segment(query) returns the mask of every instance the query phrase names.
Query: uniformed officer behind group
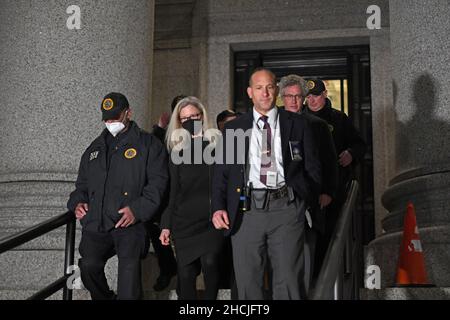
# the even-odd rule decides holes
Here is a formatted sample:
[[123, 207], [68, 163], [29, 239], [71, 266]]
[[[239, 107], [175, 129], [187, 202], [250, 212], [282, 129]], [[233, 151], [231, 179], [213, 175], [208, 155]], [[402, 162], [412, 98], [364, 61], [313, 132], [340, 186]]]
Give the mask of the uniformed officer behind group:
[[330, 204], [326, 207], [326, 219], [325, 234], [318, 239], [315, 271], [317, 275], [325, 256], [330, 240], [338, 219], [338, 215], [345, 200], [347, 195], [347, 190], [349, 183], [355, 177], [354, 166], [363, 161], [366, 148], [365, 142], [346, 114], [333, 108], [323, 81], [318, 79], [314, 79], [307, 82], [308, 91], [306, 112], [322, 119], [327, 122], [332, 135], [335, 148], [338, 158], [338, 183], [335, 196]]
[[[82, 225], [82, 235], [79, 247], [81, 258], [79, 262], [83, 284], [90, 292], [92, 299], [142, 299], [141, 274], [141, 260], [147, 254], [149, 243], [144, 222], [149, 221], [157, 211], [168, 183], [167, 154], [161, 142], [155, 137], [139, 128], [137, 124], [131, 120], [131, 111], [127, 98], [119, 93], [110, 93], [104, 97], [101, 104], [102, 118], [106, 127], [87, 149], [82, 156], [75, 190], [71, 194], [67, 205]], [[117, 296], [108, 286], [104, 271], [107, 260], [116, 254], [118, 258], [118, 275]]]

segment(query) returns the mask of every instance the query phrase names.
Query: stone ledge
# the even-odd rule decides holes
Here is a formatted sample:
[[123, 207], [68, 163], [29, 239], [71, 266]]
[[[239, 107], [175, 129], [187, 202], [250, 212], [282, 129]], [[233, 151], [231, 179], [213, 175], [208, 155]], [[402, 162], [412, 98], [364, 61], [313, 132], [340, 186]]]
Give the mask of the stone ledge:
[[377, 290], [362, 289], [360, 292], [361, 296], [361, 300], [450, 300], [450, 287], [422, 288], [414, 288], [388, 288]]
[[[219, 289], [218, 295], [217, 296], [217, 300], [231, 300], [231, 290], [229, 289]], [[171, 290], [169, 293], [168, 300], [177, 300], [178, 298], [176, 291], [177, 290]], [[203, 290], [198, 290], [198, 294], [200, 298]]]
[[[447, 225], [428, 228], [420, 228], [419, 231], [424, 253], [425, 265], [429, 281], [433, 284], [439, 287], [450, 287], [450, 253], [450, 226]], [[397, 232], [380, 236], [365, 247], [365, 268], [371, 265], [378, 265], [381, 270], [381, 288], [388, 288], [395, 284], [395, 279], [400, 245], [402, 238], [402, 232]], [[367, 273], [364, 277], [367, 278]]]

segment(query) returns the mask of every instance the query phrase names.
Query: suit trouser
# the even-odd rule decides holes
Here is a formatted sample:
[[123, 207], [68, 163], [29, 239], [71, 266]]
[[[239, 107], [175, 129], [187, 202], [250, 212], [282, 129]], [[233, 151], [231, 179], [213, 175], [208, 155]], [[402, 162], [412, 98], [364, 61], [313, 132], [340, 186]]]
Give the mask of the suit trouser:
[[81, 272], [81, 278], [84, 285], [89, 291], [93, 300], [106, 300], [115, 298], [114, 292], [109, 288], [104, 271], [105, 265], [108, 259], [117, 254], [118, 258], [118, 270], [117, 299], [135, 300], [142, 298], [141, 269], [141, 260], [146, 254], [148, 250], [148, 238], [144, 225], [141, 223], [125, 228], [115, 229], [109, 232], [100, 233], [102, 232], [83, 231], [79, 249], [81, 257], [79, 261], [79, 265]]
[[266, 210], [258, 210], [254, 209], [243, 214], [242, 221], [237, 232], [232, 236], [233, 258], [239, 300], [264, 300], [264, 273], [268, 257], [270, 259], [272, 274], [272, 298], [278, 300], [287, 300], [300, 299], [303, 295], [301, 285], [303, 281], [304, 259], [304, 213], [299, 213], [298, 207], [295, 201], [289, 204], [287, 197], [270, 201]]

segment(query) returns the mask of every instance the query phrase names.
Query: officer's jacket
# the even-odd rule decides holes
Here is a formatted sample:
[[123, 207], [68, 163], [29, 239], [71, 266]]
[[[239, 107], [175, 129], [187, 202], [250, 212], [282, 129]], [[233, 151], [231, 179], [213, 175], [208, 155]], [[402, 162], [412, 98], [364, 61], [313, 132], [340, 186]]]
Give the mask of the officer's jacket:
[[332, 108], [330, 99], [326, 99], [326, 104], [319, 112], [312, 112], [308, 109], [305, 111], [324, 120], [328, 123], [330, 131], [332, 135], [336, 151], [338, 157], [344, 150], [348, 150], [351, 154], [353, 159], [352, 165], [345, 168], [339, 166], [338, 175], [339, 173], [338, 184], [341, 192], [343, 192], [346, 184], [352, 176], [351, 167], [363, 160], [366, 147], [366, 145], [360, 134], [353, 125], [345, 113]]
[[111, 152], [110, 161], [107, 161], [107, 147], [104, 139], [109, 132], [105, 129], [102, 133], [87, 149], [82, 156], [76, 186], [76, 190], [71, 193], [67, 206], [69, 210], [74, 211], [78, 203], [88, 203], [89, 209], [85, 217], [80, 220], [84, 230], [88, 230], [101, 232], [111, 230], [122, 216], [118, 211], [122, 208], [129, 206], [136, 218], [137, 223], [149, 221], [152, 217], [157, 212], [168, 184], [167, 153], [162, 143], [154, 136], [140, 129], [135, 122], [131, 122], [128, 133]]
[[322, 181], [320, 194], [326, 194], [334, 198], [336, 194], [338, 186], [338, 165], [336, 152], [332, 135], [329, 129], [327, 122], [309, 113], [304, 112], [300, 114], [305, 117], [311, 124], [311, 126], [317, 138], [316, 140], [319, 150], [319, 154], [322, 170]]

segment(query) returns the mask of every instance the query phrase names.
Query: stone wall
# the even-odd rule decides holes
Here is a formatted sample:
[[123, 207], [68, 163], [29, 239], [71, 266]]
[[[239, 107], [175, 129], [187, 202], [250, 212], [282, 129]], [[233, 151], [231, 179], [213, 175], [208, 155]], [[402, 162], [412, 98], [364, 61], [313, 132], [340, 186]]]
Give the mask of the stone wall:
[[[81, 154], [104, 127], [101, 120], [100, 104], [103, 96], [112, 91], [119, 91], [127, 96], [137, 121], [143, 128], [148, 127], [153, 49], [153, 32], [154, 0], [81, 0], [76, 2], [80, 10], [81, 28], [72, 30], [67, 27], [66, 22], [70, 15], [65, 10], [74, 3], [69, 1], [49, 0], [0, 0], [0, 101], [0, 150], [2, 154], [0, 165], [0, 237], [16, 233], [28, 227], [65, 212], [69, 193], [73, 190]], [[23, 298], [25, 292], [41, 289], [62, 274], [64, 232], [62, 229], [14, 251], [0, 255], [0, 298]]]

